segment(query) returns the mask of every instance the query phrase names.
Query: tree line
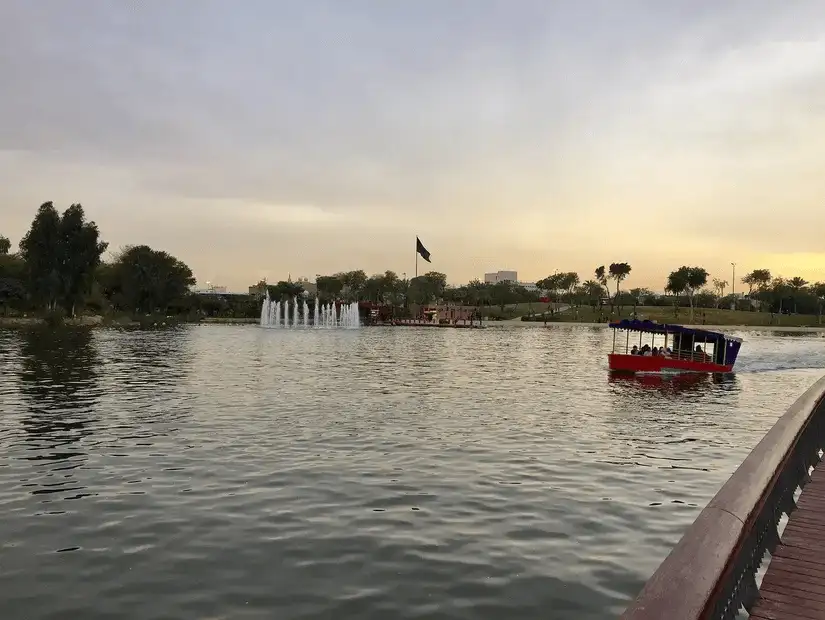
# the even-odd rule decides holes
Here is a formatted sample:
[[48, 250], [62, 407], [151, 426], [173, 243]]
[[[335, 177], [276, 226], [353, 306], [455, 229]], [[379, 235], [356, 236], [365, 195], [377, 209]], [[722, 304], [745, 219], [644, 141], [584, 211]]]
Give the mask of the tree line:
[[740, 298], [724, 294], [730, 284], [727, 280], [715, 278], [708, 284], [710, 275], [707, 270], [701, 267], [683, 266], [669, 274], [665, 291], [676, 297], [683, 296], [687, 298], [691, 311], [691, 318], [695, 307], [729, 307], [739, 309], [785, 314], [790, 313], [815, 314], [821, 315], [825, 304], [825, 283], [819, 282], [811, 283], [798, 276], [790, 278], [774, 277], [769, 269], [755, 269], [741, 278], [741, 283], [748, 287], [747, 293]]
[[719, 278], [710, 279], [710, 274], [705, 268], [697, 266], [682, 266], [668, 274], [662, 296], [644, 288], [633, 288], [622, 292], [620, 285], [632, 271], [629, 263], [612, 263], [609, 267], [599, 266], [593, 271], [594, 277], [581, 283], [577, 272], [557, 272], [536, 283], [552, 300], [577, 306], [591, 305], [595, 308], [607, 302], [611, 312], [624, 306], [655, 306], [672, 305], [677, 309], [685, 305], [689, 306], [691, 322], [696, 308], [729, 308], [741, 310], [781, 313], [821, 314], [825, 305], [825, 282], [811, 283], [800, 277], [786, 278], [772, 276], [770, 269], [756, 269], [743, 276], [740, 282], [747, 287], [747, 293], [740, 296], [728, 293], [729, 281]]
[[[357, 270], [317, 276], [315, 284], [316, 294], [322, 302], [336, 300], [347, 301], [366, 301], [382, 305], [390, 305], [400, 309], [416, 305], [422, 305], [440, 302], [468, 306], [498, 306], [503, 309], [507, 305], [539, 302], [540, 293], [513, 282], [484, 283], [476, 279], [463, 286], [448, 286], [446, 274], [433, 271], [408, 279], [392, 271], [367, 276], [365, 271]], [[268, 291], [271, 298], [281, 300], [304, 294], [306, 288], [301, 282], [281, 281], [274, 285], [268, 285], [261, 280], [254, 288], [261, 292]]]
[[[61, 215], [50, 201], [40, 206], [15, 255], [11, 253], [11, 241], [0, 234], [0, 308], [4, 311], [44, 311], [72, 317], [82, 310], [98, 313], [219, 315], [254, 317], [260, 310], [260, 296], [267, 290], [271, 298], [284, 299], [305, 294], [307, 286], [303, 282], [281, 281], [273, 285], [260, 281], [250, 296], [195, 295], [191, 290], [196, 281], [189, 266], [169, 253], [144, 245], [126, 246], [108, 260], [102, 260], [109, 244], [102, 240], [95, 222], [87, 221], [82, 205], [73, 203]], [[500, 307], [529, 304], [530, 308], [543, 302], [600, 308], [608, 306], [611, 313], [626, 306], [689, 306], [692, 320], [694, 308], [729, 308], [786, 313], [821, 314], [825, 300], [825, 282], [810, 283], [800, 277], [774, 277], [768, 269], [755, 269], [740, 279], [747, 288], [746, 296], [736, 299], [728, 293], [729, 281], [711, 277], [705, 268], [685, 265], [669, 273], [661, 296], [645, 288], [621, 289], [633, 269], [626, 261], [597, 266], [584, 282], [576, 271], [556, 272], [536, 282], [536, 289], [529, 290], [517, 282], [483, 283], [476, 279], [462, 286], [448, 286], [445, 274], [433, 271], [408, 279], [391, 270], [369, 276], [363, 269], [316, 276], [315, 293], [323, 301], [368, 301], [407, 310], [411, 306], [440, 302], [458, 305]]]
[[117, 312], [140, 314], [192, 312], [194, 300], [189, 290], [196, 281], [190, 268], [176, 257], [145, 245], [127, 246], [118, 252], [108, 261], [102, 260], [109, 244], [102, 240], [96, 222], [86, 220], [82, 204], [72, 204], [60, 214], [51, 201], [39, 207], [29, 229], [20, 241], [18, 253], [11, 254], [11, 241], [0, 235], [0, 306], [6, 315], [10, 309], [21, 311], [43, 311], [60, 316], [74, 317], [82, 308], [98, 313]]

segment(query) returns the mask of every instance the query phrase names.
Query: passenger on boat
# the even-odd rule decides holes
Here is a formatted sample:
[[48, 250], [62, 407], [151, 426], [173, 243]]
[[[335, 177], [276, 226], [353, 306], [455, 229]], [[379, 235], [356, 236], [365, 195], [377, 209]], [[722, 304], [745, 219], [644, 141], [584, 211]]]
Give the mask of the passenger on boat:
[[700, 345], [696, 345], [694, 353], [694, 357], [699, 361], [706, 361], [709, 357], [703, 350]]
[[630, 352], [630, 355], [639, 355], [640, 353], [638, 347], [635, 345], [634, 344]]
[[652, 356], [653, 354], [650, 346], [646, 344], [642, 347], [641, 351], [641, 355], [646, 356]]

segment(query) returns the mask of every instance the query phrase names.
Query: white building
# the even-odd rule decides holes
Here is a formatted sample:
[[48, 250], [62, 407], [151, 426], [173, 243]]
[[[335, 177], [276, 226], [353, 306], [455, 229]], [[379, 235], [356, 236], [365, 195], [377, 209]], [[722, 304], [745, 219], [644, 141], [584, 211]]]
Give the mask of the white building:
[[489, 284], [494, 284], [498, 282], [506, 281], [514, 283], [518, 283], [517, 271], [505, 270], [499, 270], [498, 272], [484, 273], [484, 283]]
[[207, 281], [205, 288], [200, 289], [196, 288], [194, 292], [198, 294], [228, 294], [227, 286], [214, 285], [210, 282]]

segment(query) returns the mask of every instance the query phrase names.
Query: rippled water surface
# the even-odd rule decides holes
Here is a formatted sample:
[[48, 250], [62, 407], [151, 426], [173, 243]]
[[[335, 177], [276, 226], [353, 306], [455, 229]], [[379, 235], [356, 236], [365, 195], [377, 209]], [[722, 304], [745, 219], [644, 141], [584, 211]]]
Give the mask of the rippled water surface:
[[820, 375], [825, 364], [825, 338], [746, 333], [739, 371], [731, 380], [653, 383], [608, 380], [605, 363], [612, 336], [602, 328], [567, 327], [472, 330], [381, 328], [346, 331], [263, 330], [255, 327], [203, 326], [160, 331], [0, 331], [0, 618], [34, 620], [48, 618], [155, 618], [402, 619], [603, 618], [618, 615], [705, 504], [782, 411]]

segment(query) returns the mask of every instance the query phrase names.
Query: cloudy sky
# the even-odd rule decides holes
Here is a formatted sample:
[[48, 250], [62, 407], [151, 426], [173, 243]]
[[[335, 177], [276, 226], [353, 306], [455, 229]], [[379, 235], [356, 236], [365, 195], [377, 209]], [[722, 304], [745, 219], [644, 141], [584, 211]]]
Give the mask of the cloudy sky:
[[496, 269], [517, 269], [521, 279], [532, 280], [557, 270], [577, 270], [586, 278], [598, 264], [627, 260], [634, 268], [628, 284], [660, 289], [667, 272], [683, 264], [700, 265], [729, 281], [732, 260], [739, 273], [766, 266], [778, 274], [825, 280], [825, 9], [821, 0], [576, 0], [176, 0], [116, 1], [4, 0], [0, 5], [0, 231], [17, 242], [41, 202], [82, 203], [113, 248], [139, 242], [170, 251], [191, 265], [199, 279], [241, 290], [264, 275], [270, 280], [359, 268], [413, 273], [416, 233], [432, 253], [433, 267], [458, 283]]

